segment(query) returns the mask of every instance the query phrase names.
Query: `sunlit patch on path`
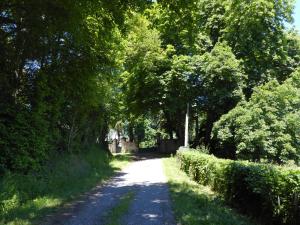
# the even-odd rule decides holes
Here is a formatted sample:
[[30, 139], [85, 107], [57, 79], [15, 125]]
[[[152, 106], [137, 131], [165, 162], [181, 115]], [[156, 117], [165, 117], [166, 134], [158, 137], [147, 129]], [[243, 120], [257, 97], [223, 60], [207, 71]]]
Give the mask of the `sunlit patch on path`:
[[146, 225], [151, 224], [160, 225], [167, 225], [176, 224], [174, 218], [170, 203], [169, 194], [166, 178], [163, 172], [161, 159], [157, 158], [148, 159], [143, 157], [142, 160], [135, 161], [118, 174], [108, 183], [102, 187], [97, 187], [90, 193], [82, 199], [74, 203], [74, 205], [64, 212], [50, 221], [49, 224], [74, 225], [95, 225], [106, 224], [107, 218], [109, 214], [119, 203], [123, 196], [127, 195], [129, 193], [134, 193], [133, 197], [125, 213], [121, 216], [120, 220], [122, 224], [141, 224]]

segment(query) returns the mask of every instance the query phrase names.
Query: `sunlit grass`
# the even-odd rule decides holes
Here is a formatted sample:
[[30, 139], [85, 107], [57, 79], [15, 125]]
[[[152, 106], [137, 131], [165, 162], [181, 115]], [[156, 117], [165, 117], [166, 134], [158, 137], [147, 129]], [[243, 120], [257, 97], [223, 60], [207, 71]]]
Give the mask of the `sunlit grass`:
[[249, 219], [238, 214], [232, 209], [226, 206], [222, 200], [208, 187], [200, 185], [190, 179], [184, 172], [180, 170], [179, 165], [176, 158], [167, 158], [163, 159], [165, 172], [168, 179], [174, 213], [176, 218], [177, 222], [183, 225], [248, 225], [252, 224]]
[[132, 202], [135, 195], [134, 192], [128, 192], [128, 193], [121, 197], [117, 205], [112, 208], [108, 213], [106, 217], [106, 224], [109, 225], [120, 225], [122, 217], [128, 212], [131, 202]]
[[[9, 225], [28, 225], [33, 223], [33, 220], [44, 214], [48, 212], [50, 212], [56, 207], [62, 204], [62, 199], [47, 197], [49, 196], [45, 197], [36, 198], [36, 199], [29, 201], [15, 209], [13, 214], [15, 218], [8, 222], [6, 223]], [[40, 215], [38, 213], [42, 212]]]
[[110, 162], [110, 166], [113, 168], [117, 169], [124, 168], [127, 164], [128, 166], [128, 162], [131, 160], [132, 156], [133, 155], [129, 154], [125, 153], [127, 154], [115, 154], [111, 161]]

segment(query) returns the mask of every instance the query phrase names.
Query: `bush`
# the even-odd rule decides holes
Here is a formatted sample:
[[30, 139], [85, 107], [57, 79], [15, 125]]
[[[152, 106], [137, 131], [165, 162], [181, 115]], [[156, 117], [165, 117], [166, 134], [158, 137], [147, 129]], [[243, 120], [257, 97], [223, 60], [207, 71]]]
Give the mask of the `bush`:
[[[55, 156], [37, 172], [33, 171], [26, 174], [7, 171], [4, 175], [0, 177], [0, 224], [27, 224], [31, 224], [32, 220], [39, 219], [41, 216], [69, 200], [90, 189], [103, 180], [111, 176], [115, 170], [110, 163], [114, 159], [108, 155], [106, 151], [102, 150], [97, 146], [92, 146], [84, 153], [70, 155], [66, 153]], [[18, 223], [14, 222], [19, 219], [23, 221]]]
[[211, 155], [204, 154], [194, 150], [184, 151], [179, 151], [177, 155], [181, 165], [181, 168], [200, 184], [208, 185], [215, 191], [221, 194], [227, 202], [237, 208], [243, 213], [249, 214], [255, 217], [264, 224], [300, 224], [300, 168], [285, 167], [241, 161], [236, 161], [223, 159], [219, 159]]
[[275, 162], [279, 164], [295, 164], [300, 165], [300, 144], [299, 140], [300, 128], [300, 68], [291, 75], [291, 77], [281, 84], [274, 80], [262, 86], [255, 88], [254, 92], [249, 101], [240, 102], [239, 105], [221, 117], [219, 121], [215, 123], [212, 132], [212, 138], [216, 144], [215, 148], [219, 150], [221, 156], [236, 158], [244, 160], [261, 161]]

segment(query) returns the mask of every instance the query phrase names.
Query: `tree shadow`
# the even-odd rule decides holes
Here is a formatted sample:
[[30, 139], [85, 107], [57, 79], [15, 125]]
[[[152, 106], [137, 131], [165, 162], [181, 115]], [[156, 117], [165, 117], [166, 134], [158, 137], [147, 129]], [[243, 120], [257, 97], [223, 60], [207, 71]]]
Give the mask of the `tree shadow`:
[[[103, 159], [105, 161], [100, 165], [99, 160], [95, 160], [94, 165], [88, 164], [83, 160], [74, 159], [70, 159], [70, 162], [53, 166], [56, 168], [47, 169], [47, 171], [40, 174], [15, 174], [9, 175], [1, 180], [0, 190], [4, 192], [0, 194], [0, 204], [6, 207], [5, 212], [2, 208], [0, 224], [41, 224], [40, 220], [45, 218], [58, 212], [65, 208], [72, 207], [74, 199], [79, 199], [78, 203], [84, 199], [90, 193], [104, 184], [108, 179], [116, 174], [120, 173], [120, 170], [110, 165], [109, 160]], [[127, 161], [128, 157], [123, 156], [118, 158], [119, 161]], [[8, 207], [10, 203], [12, 207]]]
[[83, 196], [55, 214], [48, 214], [43, 223], [47, 225], [53, 224], [57, 225], [90, 224], [96, 225], [107, 224], [107, 217], [123, 196], [129, 193], [134, 193], [134, 197], [128, 209], [128, 212], [120, 218], [120, 224], [171, 224], [176, 224], [174, 218], [171, 207], [168, 190], [168, 185], [164, 183], [139, 182], [128, 185], [126, 179], [127, 173], [120, 172], [105, 185], [96, 187], [91, 191], [87, 193]]
[[[197, 185], [197, 187], [194, 187], [190, 184], [173, 182], [169, 182], [169, 186], [172, 192], [172, 197], [175, 205], [174, 208], [177, 220], [180, 224], [199, 225], [205, 224], [214, 225], [233, 225], [231, 224], [240, 225], [238, 224], [245, 225], [253, 224], [248, 218], [241, 216], [232, 209], [226, 205], [224, 201], [213, 193], [211, 191], [208, 187]], [[194, 190], [202, 189], [198, 192]]]

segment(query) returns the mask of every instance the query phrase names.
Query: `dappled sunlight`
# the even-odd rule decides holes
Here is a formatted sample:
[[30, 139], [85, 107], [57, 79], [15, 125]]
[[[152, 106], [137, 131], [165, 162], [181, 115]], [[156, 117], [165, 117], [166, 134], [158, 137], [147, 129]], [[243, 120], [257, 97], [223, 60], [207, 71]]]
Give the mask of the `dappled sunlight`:
[[[118, 173], [106, 184], [95, 187], [92, 191], [87, 193], [78, 200], [73, 202], [71, 205], [48, 220], [47, 223], [54, 224], [58, 221], [63, 221], [63, 224], [70, 225], [74, 225], [81, 224], [80, 220], [86, 223], [92, 224], [96, 221], [101, 224], [105, 224], [114, 214], [118, 214], [120, 217], [124, 224], [129, 224], [134, 220], [133, 224], [146, 224], [150, 222], [154, 224], [164, 224], [165, 221], [169, 221], [169, 224], [174, 224], [174, 221], [169, 199], [168, 188], [165, 177], [162, 171], [162, 167], [161, 160], [156, 158], [144, 160], [134, 162]], [[130, 193], [132, 193], [132, 198], [126, 210], [122, 207], [127, 213], [123, 215], [119, 215], [118, 206], [124, 197]]]
[[[96, 148], [92, 148], [87, 154], [81, 155], [74, 155], [70, 157], [60, 157], [56, 162], [51, 164], [50, 170], [41, 176], [35, 174], [21, 175], [23, 174], [8, 175], [2, 178], [0, 189], [0, 201], [4, 204], [2, 208], [0, 223], [21, 224], [31, 223], [33, 221], [39, 220], [43, 217], [45, 218], [52, 217], [53, 212], [57, 211], [62, 206], [71, 208], [71, 204], [65, 204], [85, 194], [82, 193], [88, 192], [100, 183], [108, 179], [122, 168], [129, 162], [130, 158], [126, 156], [109, 159], [105, 152]], [[82, 203], [82, 199], [80, 198], [75, 202]], [[113, 167], [110, 162], [114, 162]], [[17, 221], [22, 220], [22, 222]]]
[[62, 201], [62, 199], [56, 198], [54, 198], [50, 196], [46, 196], [38, 198], [37, 198], [25, 204], [20, 207], [11, 209], [9, 213], [10, 214], [12, 215], [13, 220], [9, 221], [8, 219], [7, 224], [14, 225], [24, 224], [24, 225], [33, 223], [31, 222], [36, 219], [38, 215], [46, 213], [51, 211], [51, 209], [55, 208], [61, 205]]
[[[21, 225], [94, 225], [103, 224], [116, 225], [122, 222], [127, 225], [203, 225], [251, 225], [245, 214], [261, 223], [299, 225], [300, 218], [300, 30], [293, 26], [293, 17], [297, 23], [299, 0], [86, 0], [0, 0], [0, 224]], [[166, 175], [161, 163], [165, 161]], [[181, 169], [173, 154], [180, 160]]]

